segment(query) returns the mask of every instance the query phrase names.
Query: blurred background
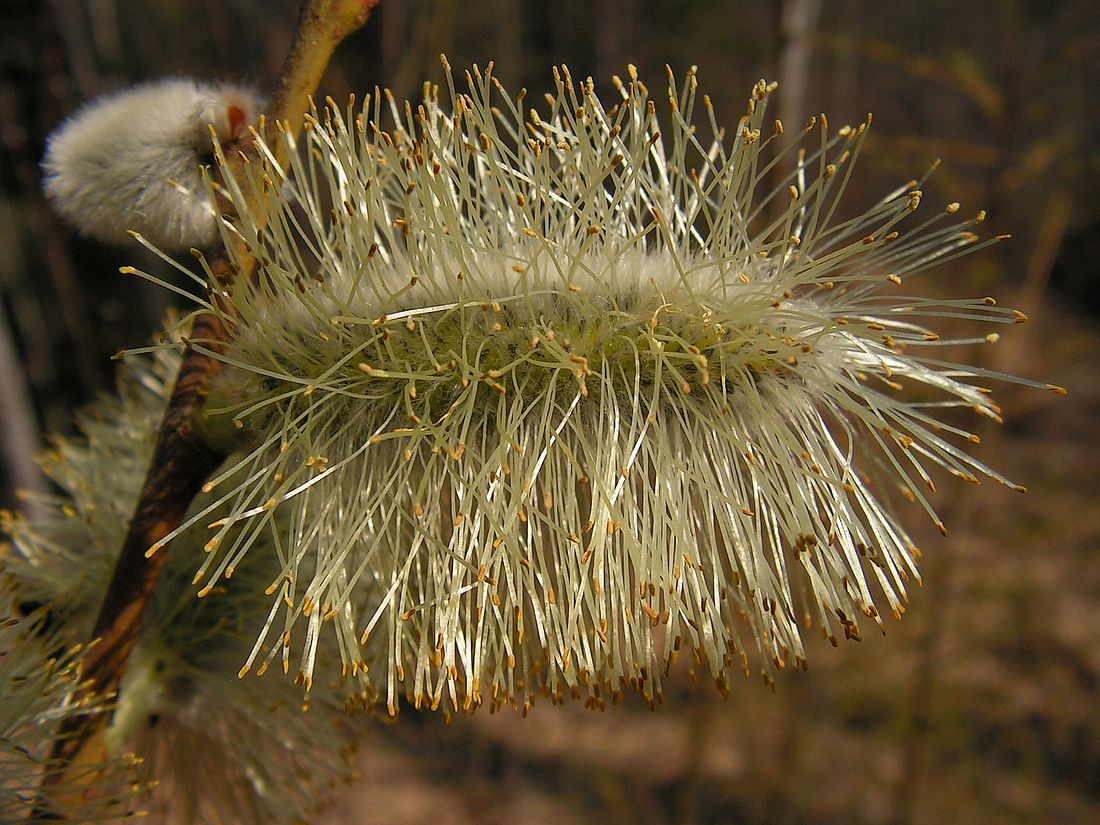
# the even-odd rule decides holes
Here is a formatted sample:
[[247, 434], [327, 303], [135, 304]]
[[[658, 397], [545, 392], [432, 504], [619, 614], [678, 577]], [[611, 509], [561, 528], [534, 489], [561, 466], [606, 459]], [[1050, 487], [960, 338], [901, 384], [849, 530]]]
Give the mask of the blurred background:
[[[847, 199], [856, 210], [943, 159], [927, 190], [932, 204], [961, 200], [965, 214], [987, 209], [988, 226], [1015, 239], [922, 279], [922, 289], [997, 298], [1028, 313], [1032, 323], [1007, 330], [999, 346], [966, 355], [989, 367], [1067, 386], [1068, 398], [1006, 385], [997, 391], [1007, 423], [982, 431], [981, 457], [1032, 490], [1024, 497], [995, 486], [940, 485], [940, 513], [952, 532], [944, 540], [915, 508], [902, 516], [924, 550], [924, 583], [903, 621], [836, 650], [816, 636], [809, 643], [810, 671], [781, 677], [773, 693], [755, 677], [736, 684], [728, 701], [686, 670], [667, 684], [665, 703], [653, 711], [631, 702], [605, 714], [541, 704], [525, 721], [512, 712], [451, 721], [406, 710], [397, 724], [372, 723], [361, 747], [361, 779], [329, 822], [450, 825], [485, 823], [759, 823], [884, 824], [1100, 822], [1100, 161], [1100, 20], [1094, 0], [754, 0], [480, 0], [383, 0], [370, 23], [339, 50], [321, 89], [336, 98], [386, 85], [399, 97], [416, 96], [423, 80], [441, 80], [440, 51], [457, 67], [496, 60], [496, 74], [509, 88], [550, 89], [550, 65], [563, 62], [607, 91], [610, 76], [634, 62], [654, 91], [664, 85], [666, 63], [681, 73], [694, 64], [723, 124], [734, 125], [756, 78], [779, 79], [778, 113], [790, 127], [823, 110], [834, 124], [875, 112], [875, 126]], [[17, 506], [16, 490], [47, 489], [31, 459], [53, 432], [68, 432], [72, 410], [112, 386], [111, 354], [147, 342], [168, 309], [169, 293], [117, 273], [123, 263], [156, 269], [139, 247], [114, 249], [77, 237], [51, 214], [41, 194], [39, 166], [46, 137], [82, 100], [164, 74], [242, 80], [270, 89], [289, 45], [297, 8], [293, 0], [0, 0], [0, 508]]]

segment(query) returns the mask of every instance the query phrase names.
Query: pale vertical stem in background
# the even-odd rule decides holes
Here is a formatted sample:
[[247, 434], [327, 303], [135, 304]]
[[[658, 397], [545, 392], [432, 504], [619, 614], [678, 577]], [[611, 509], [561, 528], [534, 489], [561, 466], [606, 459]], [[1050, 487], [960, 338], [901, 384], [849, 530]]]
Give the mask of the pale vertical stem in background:
[[9, 155], [23, 205], [21, 218], [40, 243], [55, 300], [51, 306], [43, 306], [43, 311], [60, 317], [72, 344], [64, 356], [75, 362], [82, 390], [93, 391], [100, 389], [100, 373], [95, 358], [95, 329], [82, 299], [78, 278], [39, 187], [37, 163], [28, 139], [28, 133], [21, 123], [23, 115], [16, 90], [11, 84], [0, 80], [0, 138]]
[[101, 61], [105, 61], [112, 65], [120, 65], [124, 49], [119, 25], [118, 0], [88, 0], [88, 10], [92, 40]]
[[[953, 615], [959, 608], [956, 597], [956, 578], [961, 556], [957, 547], [952, 553], [932, 552], [921, 559], [925, 604], [919, 619], [922, 623], [915, 649], [916, 656], [910, 677], [910, 692], [904, 703], [900, 722], [902, 733], [901, 764], [888, 821], [893, 825], [915, 825], [924, 821], [922, 803], [929, 793], [934, 773], [931, 767], [937, 755], [937, 725], [935, 712], [940, 696], [939, 670], [942, 666], [945, 641], [950, 633]], [[1015, 59], [1023, 31], [1018, 4], [1013, 0], [999, 3], [998, 23], [1001, 34], [1001, 58], [996, 80], [1003, 106], [1000, 110], [986, 110], [996, 134], [997, 162], [990, 168], [984, 205], [995, 215], [1003, 210], [1003, 193], [997, 183], [1012, 162], [1015, 143], [1013, 133], [1026, 118], [1020, 111], [1022, 95], [1018, 93], [1020, 65]], [[939, 512], [945, 521], [966, 524], [971, 487], [965, 486], [941, 505]], [[992, 447], [998, 430], [986, 419], [976, 431], [988, 451]]]
[[[383, 75], [392, 85], [401, 72], [407, 56], [410, 36], [409, 25], [409, 15], [406, 3], [398, 2], [382, 7], [379, 20], [380, 28]], [[395, 93], [404, 91], [391, 86]]]
[[[1047, 200], [1045, 207], [1039, 211], [1040, 218], [1037, 237], [1029, 258], [1025, 283], [1019, 302], [1033, 318], [1045, 295], [1056, 260], [1074, 215], [1073, 206], [1073, 193], [1067, 184], [1062, 184], [1053, 190]], [[1016, 348], [1025, 344], [1025, 336], [1015, 336], [1012, 340]]]
[[65, 46], [66, 57], [70, 71], [81, 97], [85, 99], [90, 99], [100, 94], [109, 83], [105, 83], [96, 65], [89, 25], [84, 15], [83, 4], [74, 0], [48, 0], [61, 39]]
[[864, 113], [855, 110], [860, 56], [859, 42], [862, 30], [862, 0], [843, 0], [839, 4], [839, 19], [835, 26], [835, 30], [840, 36], [837, 44], [831, 71], [831, 88], [829, 96], [831, 103], [847, 121], [858, 120]]
[[496, 24], [495, 43], [498, 74], [517, 78], [523, 77], [522, 22], [522, 4], [520, 0], [493, 0]]
[[779, 117], [791, 130], [797, 130], [811, 114], [804, 109], [813, 49], [813, 38], [820, 12], [821, 0], [784, 0], [781, 19], [781, 47], [779, 63]]
[[576, 33], [578, 26], [591, 25], [580, 21], [591, 20], [590, 3], [580, 3], [576, 0], [557, 0], [557, 2], [548, 4], [544, 13], [548, 18], [550, 37], [550, 47], [549, 54], [554, 63], [568, 62], [574, 64], [578, 46], [584, 41]]
[[[438, 58], [441, 53], [450, 54], [454, 51], [460, 11], [454, 0], [422, 0], [418, 3], [388, 4], [381, 6], [382, 44], [386, 86], [398, 100], [418, 100], [421, 94], [425, 68], [439, 66]], [[487, 40], [485, 44], [486, 51], [477, 58], [486, 61], [494, 57], [492, 42]], [[495, 0], [484, 0], [482, 6], [489, 6]]]
[[[460, 8], [455, 0], [435, 0], [433, 12], [430, 18], [429, 42], [431, 45], [428, 54], [434, 56], [439, 54], [453, 52]], [[486, 58], [492, 58], [487, 53]]]
[[[595, 4], [597, 61], [596, 70], [598, 83], [606, 83], [615, 74], [622, 75], [625, 70], [625, 63], [638, 63], [643, 55], [632, 53], [640, 46], [631, 38], [630, 25], [633, 13], [631, 0], [600, 0]], [[624, 54], [624, 47], [628, 47], [633, 51], [629, 56]]]
[[210, 28], [211, 37], [215, 50], [218, 65], [225, 67], [237, 66], [234, 60], [235, 37], [234, 26], [234, 19], [226, 0], [206, 0], [205, 4], [206, 14], [211, 23]]
[[[40, 449], [40, 439], [23, 373], [18, 364], [4, 314], [0, 311], [0, 450], [12, 488], [19, 490], [43, 494], [48, 490], [43, 476], [31, 456]], [[32, 500], [24, 503], [23, 508], [29, 517], [33, 519], [36, 508], [36, 503]]]

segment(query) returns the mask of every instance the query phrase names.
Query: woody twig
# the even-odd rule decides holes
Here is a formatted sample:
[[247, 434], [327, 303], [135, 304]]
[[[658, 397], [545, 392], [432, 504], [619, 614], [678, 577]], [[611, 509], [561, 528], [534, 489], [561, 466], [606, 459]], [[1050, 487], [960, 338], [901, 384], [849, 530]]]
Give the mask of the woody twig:
[[[86, 696], [110, 696], [117, 693], [132, 650], [140, 634], [143, 618], [167, 558], [168, 546], [149, 555], [148, 551], [178, 526], [206, 479], [227, 457], [199, 436], [199, 417], [209, 386], [223, 365], [215, 357], [188, 347], [160, 425], [151, 462], [92, 634], [92, 643], [83, 661], [83, 691]], [[278, 82], [267, 120], [295, 134], [301, 129], [302, 117], [337, 45], [364, 24], [379, 0], [304, 0], [292, 46]], [[111, 718], [109, 711], [77, 716], [61, 729], [51, 748], [51, 769], [44, 781], [44, 789], [64, 785], [74, 776], [87, 774], [87, 767], [103, 761], [105, 754], [104, 734]], [[212, 313], [197, 316], [187, 341], [201, 344], [205, 351], [219, 353], [230, 335], [222, 321]], [[207, 256], [215, 279], [250, 277], [250, 259], [239, 250], [233, 267], [225, 250], [214, 250]], [[231, 170], [238, 171], [256, 151], [248, 140], [227, 155]], [[64, 818], [41, 804], [32, 816], [35, 821]]]

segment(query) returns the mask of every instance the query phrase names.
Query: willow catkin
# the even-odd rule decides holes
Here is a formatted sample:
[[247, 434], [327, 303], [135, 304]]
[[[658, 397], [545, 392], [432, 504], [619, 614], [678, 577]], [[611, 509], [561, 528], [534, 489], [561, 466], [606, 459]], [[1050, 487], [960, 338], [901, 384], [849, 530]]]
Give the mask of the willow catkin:
[[[257, 261], [257, 279], [225, 286], [217, 306], [231, 332], [224, 373], [205, 410], [240, 427], [243, 447], [207, 485], [210, 503], [176, 531], [211, 530], [195, 581], [210, 594], [262, 545], [277, 548], [278, 569], [267, 587], [272, 606], [241, 672], [264, 672], [273, 662], [311, 687], [321, 639], [336, 639], [343, 675], [357, 679], [366, 698], [464, 709], [572, 695], [599, 706], [630, 688], [659, 699], [662, 675], [684, 650], [725, 690], [731, 671], [805, 664], [804, 627], [816, 625], [829, 638], [860, 638], [863, 624], [903, 613], [919, 555], [890, 502], [897, 490], [942, 525], [927, 494], [935, 472], [1014, 485], [968, 452], [977, 438], [943, 411], [960, 407], [999, 420], [984, 381], [1008, 377], [935, 357], [943, 345], [996, 340], [995, 334], [948, 341], [932, 329], [944, 317], [1011, 325], [1023, 316], [986, 298], [938, 300], [908, 293], [911, 278], [998, 239], [978, 237], [984, 214], [960, 222], [953, 203], [923, 219], [920, 184], [907, 183], [850, 220], [834, 217], [871, 122], [832, 131], [823, 117], [792, 137], [765, 115], [771, 85], [759, 82], [736, 129], [721, 131], [692, 71], [659, 105], [633, 71], [608, 105], [564, 69], [555, 71], [556, 89], [534, 110], [475, 67], [463, 89], [427, 87], [422, 101], [402, 107], [385, 94], [311, 113], [302, 153], [287, 134], [287, 157], [267, 144], [225, 186], [239, 216], [226, 226]], [[778, 162], [793, 170], [778, 189], [769, 183]]]
[[127, 241], [127, 231], [136, 231], [164, 250], [176, 250], [207, 245], [217, 238], [217, 211], [199, 169], [212, 161], [211, 128], [222, 145], [238, 137], [259, 115], [258, 95], [244, 86], [174, 78], [153, 82], [93, 100], [65, 122], [50, 138], [43, 162], [45, 189], [56, 210], [84, 234], [113, 244]]

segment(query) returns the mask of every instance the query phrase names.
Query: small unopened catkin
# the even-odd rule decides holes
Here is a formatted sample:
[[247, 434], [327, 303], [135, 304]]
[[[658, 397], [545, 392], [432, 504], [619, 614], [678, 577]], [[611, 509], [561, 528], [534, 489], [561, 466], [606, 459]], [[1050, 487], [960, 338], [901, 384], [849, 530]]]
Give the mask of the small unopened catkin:
[[84, 234], [113, 244], [127, 241], [127, 230], [138, 231], [152, 243], [168, 251], [209, 244], [216, 236], [217, 212], [203, 185], [199, 169], [212, 158], [211, 124], [223, 145], [235, 138], [255, 120], [259, 110], [257, 94], [245, 87], [219, 83], [201, 83], [187, 78], [172, 78], [149, 83], [95, 100], [73, 115], [50, 137], [43, 163], [46, 191], [57, 211]]

